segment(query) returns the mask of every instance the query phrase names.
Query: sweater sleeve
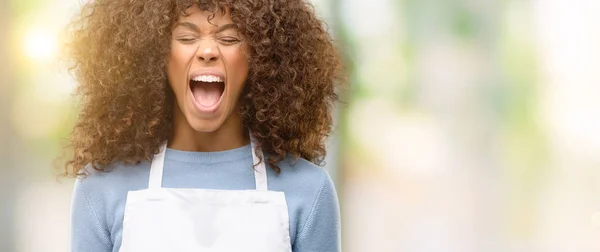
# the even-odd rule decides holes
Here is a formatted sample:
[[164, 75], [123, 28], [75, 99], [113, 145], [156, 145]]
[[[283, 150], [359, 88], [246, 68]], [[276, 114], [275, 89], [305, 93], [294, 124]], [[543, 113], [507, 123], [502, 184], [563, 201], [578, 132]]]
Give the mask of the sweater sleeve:
[[338, 199], [334, 185], [328, 173], [325, 172], [321, 186], [312, 207], [312, 210], [297, 237], [292, 248], [293, 252], [337, 252], [341, 251], [341, 232], [339, 204]]
[[89, 182], [90, 177], [83, 180], [79, 179], [76, 180], [73, 192], [71, 204], [70, 227], [70, 252], [108, 252], [112, 251], [112, 242], [110, 237], [110, 233], [102, 214], [102, 205], [100, 201], [100, 197], [93, 197]]

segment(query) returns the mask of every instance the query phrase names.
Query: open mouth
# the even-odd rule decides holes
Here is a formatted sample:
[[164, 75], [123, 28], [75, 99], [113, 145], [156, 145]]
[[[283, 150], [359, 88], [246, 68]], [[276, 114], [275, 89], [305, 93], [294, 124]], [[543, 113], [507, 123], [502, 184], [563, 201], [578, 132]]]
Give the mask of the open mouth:
[[207, 75], [203, 75], [192, 78], [189, 83], [192, 94], [197, 105], [205, 109], [210, 109], [216, 107], [221, 99], [223, 95], [225, 88], [225, 84], [222, 78], [217, 76]]

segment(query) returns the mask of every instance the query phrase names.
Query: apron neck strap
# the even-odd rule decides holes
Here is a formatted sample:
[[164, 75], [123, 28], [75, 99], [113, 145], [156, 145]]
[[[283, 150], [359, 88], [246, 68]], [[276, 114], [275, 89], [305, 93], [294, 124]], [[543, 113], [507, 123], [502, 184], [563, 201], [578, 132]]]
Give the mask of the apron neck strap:
[[[264, 155], [261, 149], [256, 149], [255, 143], [256, 141], [250, 133], [252, 158], [254, 167], [254, 173], [256, 186], [256, 190], [263, 191], [268, 191], [267, 178], [267, 174], [265, 164]], [[162, 181], [164, 164], [165, 154], [167, 146], [167, 142], [165, 142], [159, 147], [159, 152], [154, 156], [152, 161], [151, 166], [149, 177], [149, 188], [162, 188]], [[263, 160], [263, 161], [259, 163], [260, 159], [256, 154], [257, 150], [258, 150], [259, 154]]]
[[159, 153], [155, 154], [152, 161], [151, 166], [149, 177], [149, 188], [161, 188], [162, 186], [163, 169], [164, 165], [165, 154], [167, 146], [167, 142], [166, 141], [160, 146], [159, 151]]
[[[267, 180], [267, 174], [265, 164], [265, 157], [261, 149], [255, 147], [256, 140], [250, 132], [251, 147], [252, 151], [251, 149], [253, 159], [254, 173], [256, 188], [256, 190], [263, 191], [268, 191]], [[261, 163], [259, 157], [256, 156], [257, 149], [263, 161]]]

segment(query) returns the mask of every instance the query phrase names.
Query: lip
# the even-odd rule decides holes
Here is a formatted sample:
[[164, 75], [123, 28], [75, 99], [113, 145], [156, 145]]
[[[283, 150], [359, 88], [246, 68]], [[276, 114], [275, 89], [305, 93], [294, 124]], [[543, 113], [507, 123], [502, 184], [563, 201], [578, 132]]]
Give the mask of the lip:
[[[213, 114], [218, 110], [224, 98], [227, 91], [227, 81], [223, 72], [219, 70], [199, 70], [192, 72], [189, 76], [187, 83], [191, 101], [194, 107], [199, 113], [206, 114], [208, 113]], [[208, 75], [217, 76], [224, 80], [224, 89], [218, 101], [213, 105], [209, 107], [203, 106], [198, 102], [197, 102], [195, 97], [192, 92], [190, 84], [190, 80], [198, 76], [202, 76], [203, 75]]]

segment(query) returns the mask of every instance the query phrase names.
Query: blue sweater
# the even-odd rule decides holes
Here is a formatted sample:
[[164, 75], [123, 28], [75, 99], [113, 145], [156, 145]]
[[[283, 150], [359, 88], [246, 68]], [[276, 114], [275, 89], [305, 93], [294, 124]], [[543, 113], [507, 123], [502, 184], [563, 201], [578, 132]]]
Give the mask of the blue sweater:
[[[98, 172], [88, 167], [89, 175], [84, 179], [76, 179], [71, 209], [71, 252], [117, 252], [121, 244], [124, 210], [128, 191], [147, 189], [150, 163], [143, 162], [136, 165], [115, 164], [109, 167], [110, 172]], [[321, 252], [340, 251], [340, 225], [339, 206], [335, 188], [329, 175], [325, 170], [303, 159], [294, 160], [289, 158], [280, 163], [281, 173], [277, 174], [267, 166], [268, 186], [269, 190], [284, 191], [287, 202], [290, 220], [290, 235], [293, 252]], [[176, 188], [195, 188], [237, 190], [255, 189], [254, 174], [252, 168], [252, 158], [250, 144], [236, 149], [219, 152], [190, 152], [166, 149], [163, 179], [163, 187]]]

